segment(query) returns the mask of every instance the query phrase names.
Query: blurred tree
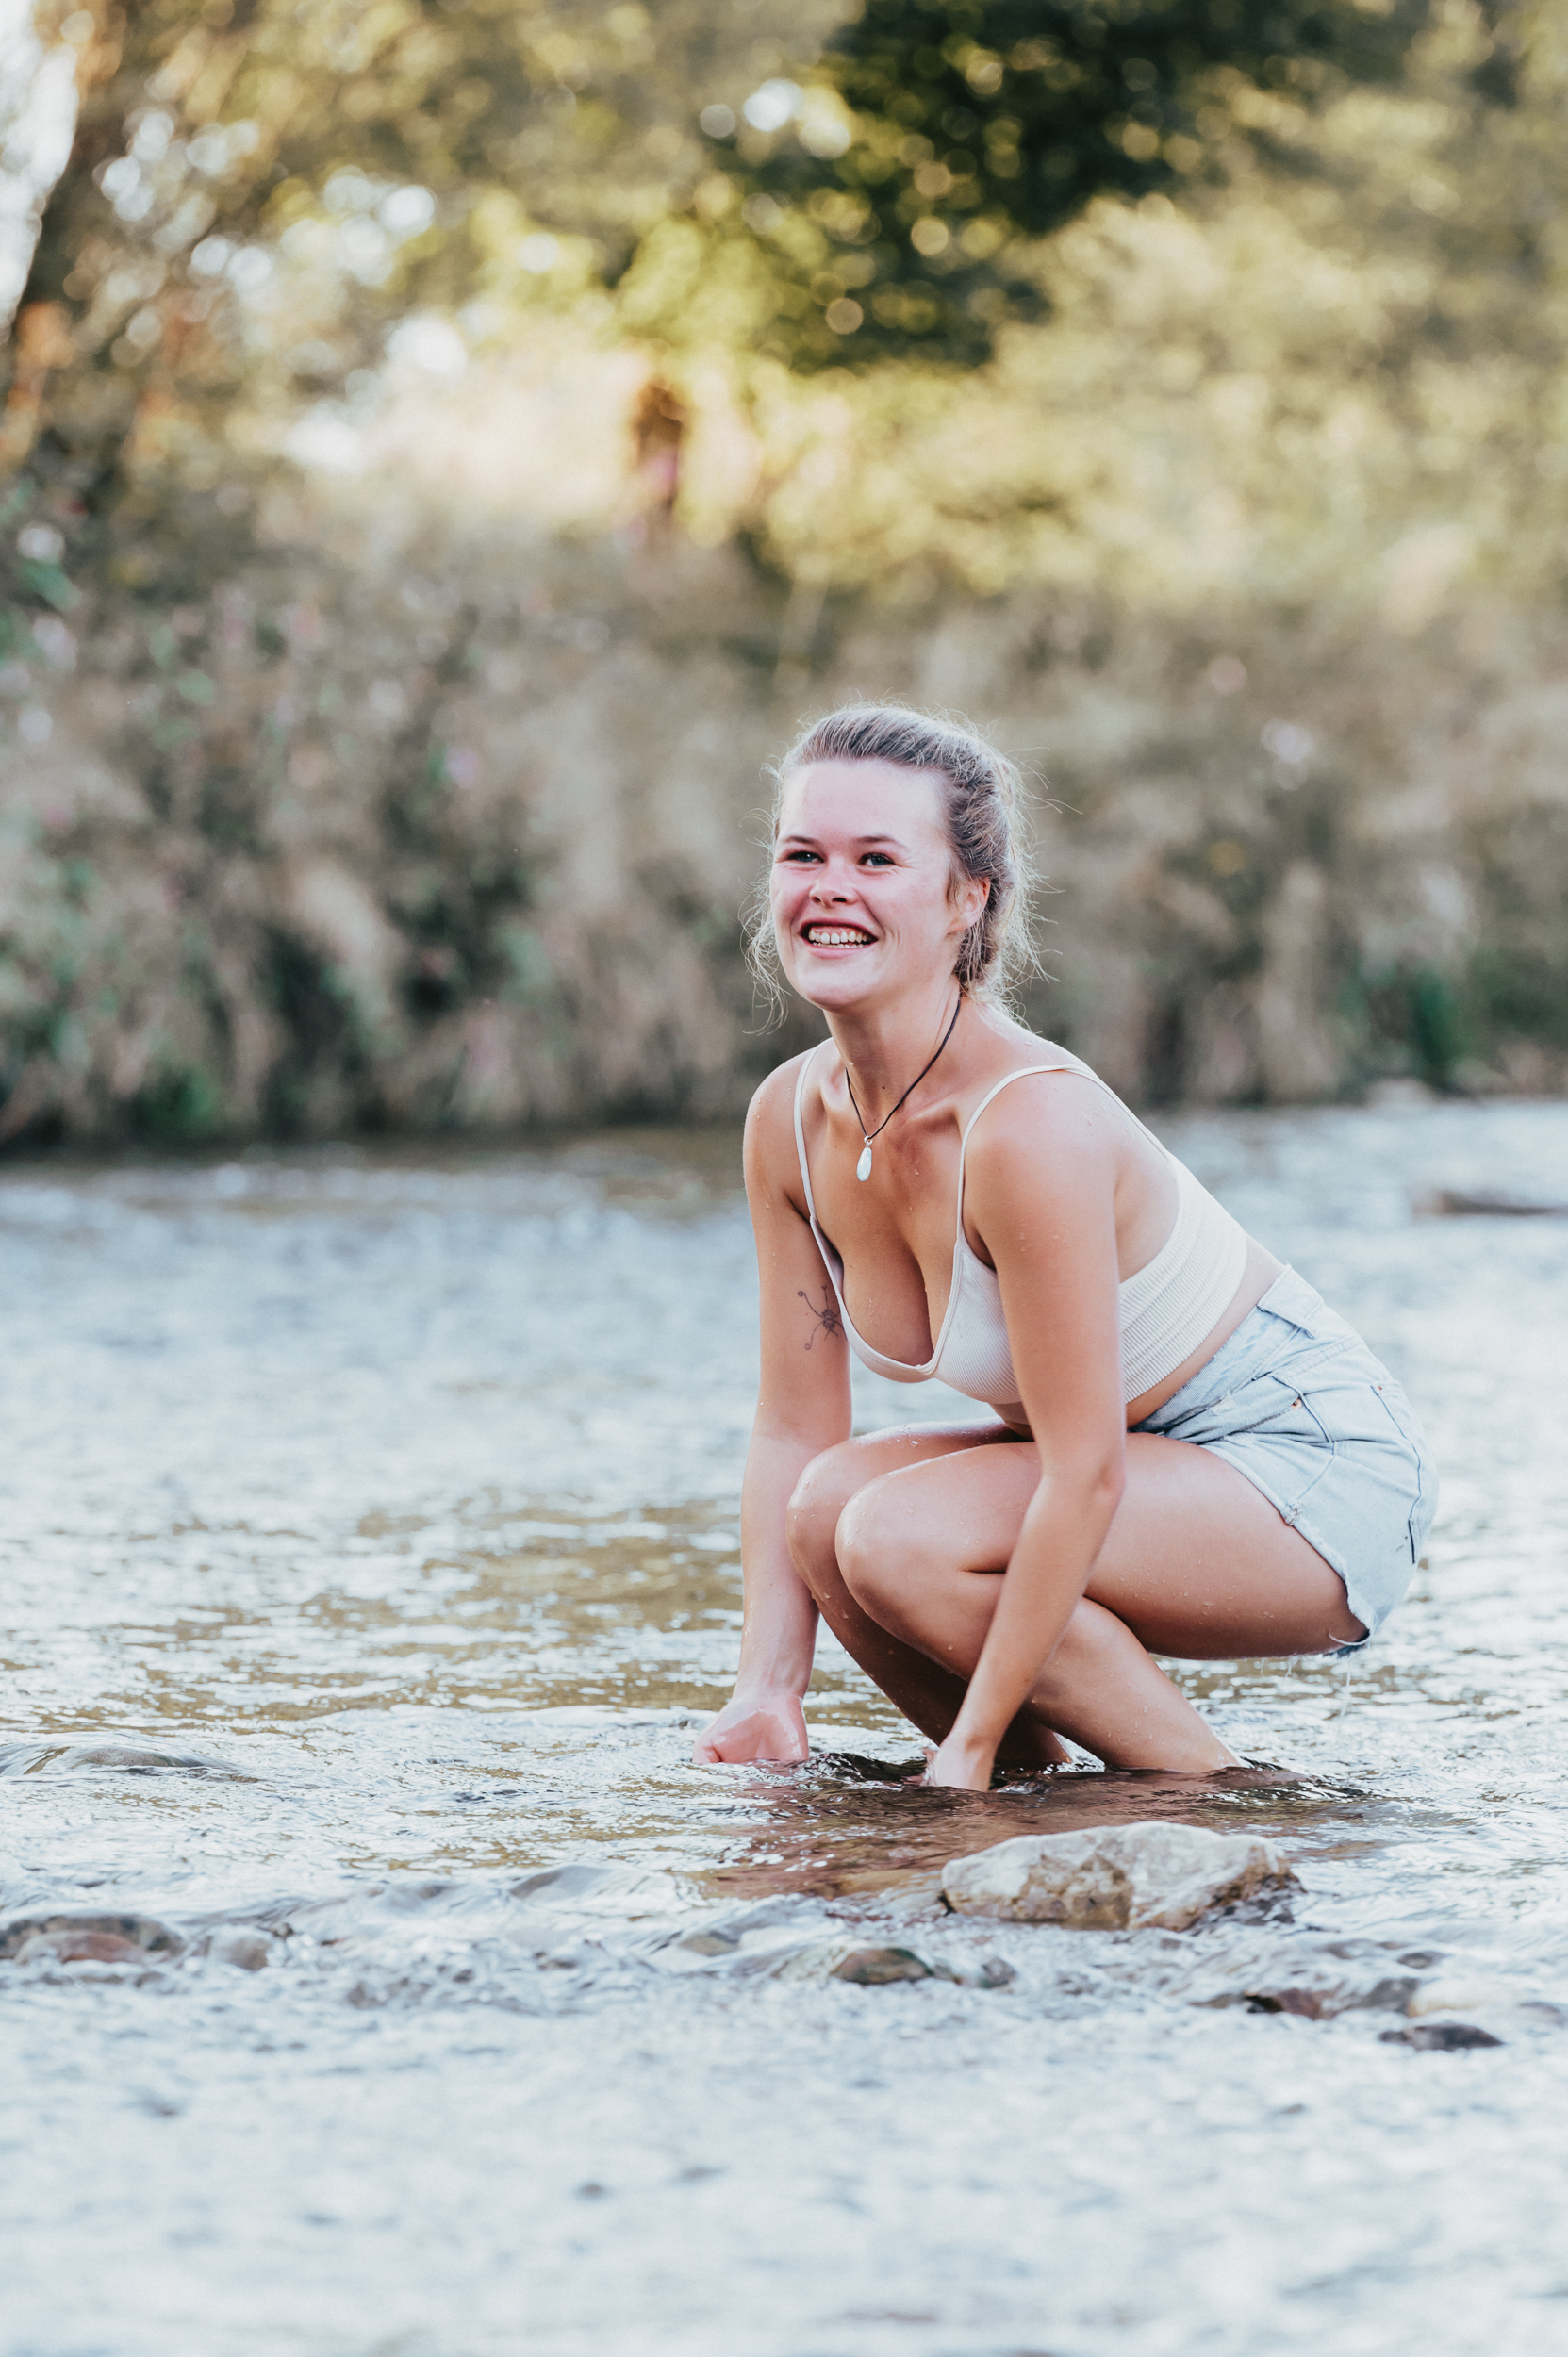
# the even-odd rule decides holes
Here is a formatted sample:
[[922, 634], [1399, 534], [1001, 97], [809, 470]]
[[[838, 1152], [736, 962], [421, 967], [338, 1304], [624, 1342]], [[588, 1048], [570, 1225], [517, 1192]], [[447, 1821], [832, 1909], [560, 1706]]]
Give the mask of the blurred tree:
[[1262, 87], [1312, 104], [1359, 83], [1394, 81], [1431, 11], [1423, 0], [868, 0], [800, 83], [774, 79], [751, 95], [738, 111], [709, 109], [702, 122], [715, 148], [729, 148], [743, 225], [765, 245], [781, 289], [767, 345], [797, 365], [905, 353], [968, 361], [983, 357], [1000, 320], [1039, 313], [1042, 296], [1027, 250], [1103, 192], [1139, 198], [1206, 172], [1237, 125], [1237, 94]]
[[28, 471], [89, 511], [105, 503], [134, 466], [169, 456], [244, 384], [251, 404], [333, 393], [379, 361], [388, 321], [421, 305], [449, 309], [479, 292], [506, 305], [621, 287], [629, 324], [679, 341], [696, 282], [724, 289], [729, 340], [801, 365], [904, 352], [963, 361], [982, 356], [999, 319], [1040, 303], [1024, 248], [1105, 190], [1135, 195], [1203, 168], [1243, 87], [1260, 80], [1302, 95], [1395, 73], [1428, 0], [875, 0], [847, 27], [838, 0], [742, 12], [703, 0], [664, 0], [655, 18], [638, 0], [44, 0], [42, 29], [76, 48], [80, 109], [70, 162], [49, 198], [9, 351], [0, 468]]
[[478, 0], [46, 0], [42, 29], [77, 49], [79, 113], [69, 162], [49, 197], [10, 345], [2, 465], [63, 477], [91, 508], [122, 478], [127, 454], [148, 458], [237, 387], [321, 392], [379, 359], [387, 323], [418, 304], [452, 305], [498, 275], [546, 292], [552, 278], [617, 280], [641, 237], [702, 168], [691, 98], [711, 70], [743, 72], [755, 32], [726, 35], [727, 19], [697, 0], [669, 0], [654, 28], [645, 7]]

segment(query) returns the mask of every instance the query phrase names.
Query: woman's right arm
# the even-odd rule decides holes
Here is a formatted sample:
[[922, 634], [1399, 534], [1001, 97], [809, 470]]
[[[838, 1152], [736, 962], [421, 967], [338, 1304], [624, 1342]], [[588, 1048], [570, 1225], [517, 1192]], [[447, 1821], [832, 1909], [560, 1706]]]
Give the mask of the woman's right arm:
[[762, 1382], [742, 1492], [742, 1550], [745, 1605], [739, 1670], [734, 1698], [699, 1738], [693, 1754], [698, 1762], [800, 1761], [809, 1748], [801, 1705], [812, 1673], [817, 1610], [789, 1555], [785, 1509], [801, 1475], [815, 1457], [850, 1436], [850, 1415], [848, 1351], [833, 1292], [809, 1227], [790, 1195], [789, 1182], [799, 1185], [793, 1127], [793, 1093], [798, 1066], [789, 1064], [768, 1078], [752, 1101], [746, 1130], [746, 1184], [759, 1261]]

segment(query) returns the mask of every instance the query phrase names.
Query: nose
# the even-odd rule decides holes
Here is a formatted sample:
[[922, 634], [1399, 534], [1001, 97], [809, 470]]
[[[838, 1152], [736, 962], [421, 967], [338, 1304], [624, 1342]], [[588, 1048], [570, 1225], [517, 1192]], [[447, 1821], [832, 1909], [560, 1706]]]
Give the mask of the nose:
[[824, 904], [830, 901], [841, 902], [851, 897], [842, 885], [835, 883], [829, 870], [821, 870], [813, 882], [811, 898]]

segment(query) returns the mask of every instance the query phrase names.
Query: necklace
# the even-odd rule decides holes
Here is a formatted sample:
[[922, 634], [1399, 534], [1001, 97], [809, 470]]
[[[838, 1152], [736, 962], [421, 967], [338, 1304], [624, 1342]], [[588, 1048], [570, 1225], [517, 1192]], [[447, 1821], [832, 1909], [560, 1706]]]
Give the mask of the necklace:
[[848, 1062], [845, 1065], [846, 1086], [856, 1119], [863, 1131], [864, 1146], [856, 1166], [856, 1177], [863, 1183], [870, 1178], [872, 1168], [872, 1146], [875, 1140], [934, 1065], [951, 1036], [964, 1002], [964, 994], [961, 988], [951, 1019], [937, 1048], [926, 1065], [903, 1093], [875, 1130], [867, 1132], [850, 1080]]

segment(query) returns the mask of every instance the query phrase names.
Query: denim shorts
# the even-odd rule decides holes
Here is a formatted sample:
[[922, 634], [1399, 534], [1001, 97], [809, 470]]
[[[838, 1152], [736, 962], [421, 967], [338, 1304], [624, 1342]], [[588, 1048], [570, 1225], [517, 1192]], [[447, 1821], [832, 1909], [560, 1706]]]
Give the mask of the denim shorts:
[[1421, 1426], [1402, 1389], [1350, 1327], [1293, 1270], [1286, 1269], [1213, 1357], [1169, 1401], [1133, 1429], [1180, 1439], [1212, 1450], [1241, 1472], [1338, 1574], [1366, 1637], [1337, 1651], [1348, 1654], [1368, 1642], [1409, 1587], [1437, 1504], [1436, 1474]]

